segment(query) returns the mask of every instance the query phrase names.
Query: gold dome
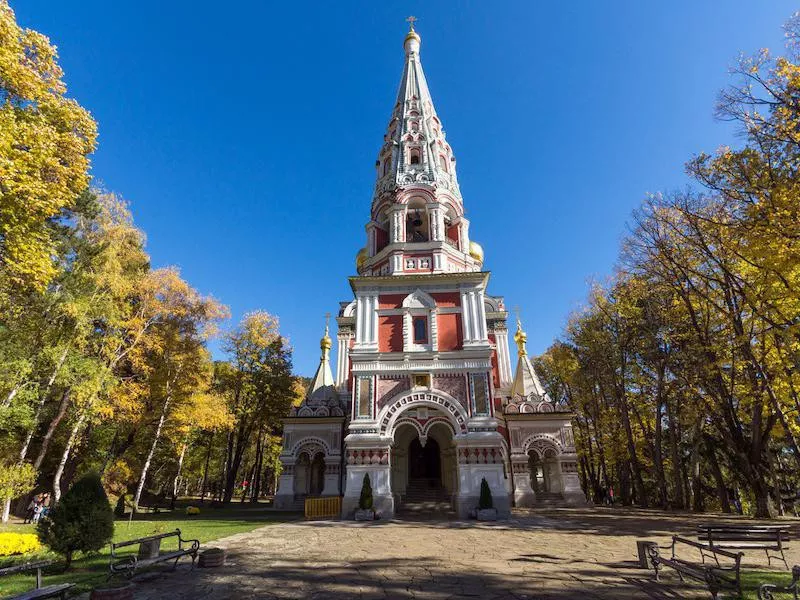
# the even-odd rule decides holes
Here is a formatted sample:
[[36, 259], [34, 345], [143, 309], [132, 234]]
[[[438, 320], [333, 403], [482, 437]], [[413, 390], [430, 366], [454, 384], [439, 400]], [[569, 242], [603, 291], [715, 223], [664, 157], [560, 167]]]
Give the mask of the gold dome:
[[469, 247], [469, 255], [478, 262], [482, 264], [484, 261], [484, 252], [482, 246], [476, 242], [470, 240]]
[[356, 258], [356, 268], [360, 271], [362, 267], [365, 263], [368, 258], [368, 252], [366, 246], [358, 251]]

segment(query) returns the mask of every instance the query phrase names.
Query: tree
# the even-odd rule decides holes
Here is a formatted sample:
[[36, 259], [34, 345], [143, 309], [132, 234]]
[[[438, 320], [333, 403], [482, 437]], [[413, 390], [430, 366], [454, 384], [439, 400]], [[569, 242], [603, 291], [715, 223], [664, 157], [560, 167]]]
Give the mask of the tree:
[[114, 531], [113, 512], [98, 473], [89, 473], [78, 480], [55, 505], [44, 519], [40, 520], [37, 529], [40, 541], [54, 551], [64, 556], [66, 561], [65, 570], [70, 567], [75, 552], [89, 553], [97, 551], [110, 542]]
[[144, 462], [134, 500], [134, 511], [138, 505], [145, 483], [148, 471], [167, 420], [178, 406], [190, 402], [197, 390], [206, 390], [211, 382], [212, 364], [204, 342], [215, 330], [216, 323], [227, 314], [227, 309], [212, 299], [199, 294], [180, 278], [177, 270], [165, 270], [157, 295], [162, 306], [161, 315], [135, 352], [135, 359], [147, 377], [148, 396], [153, 410], [151, 414], [158, 415], [152, 440]]
[[[32, 465], [28, 463], [16, 463], [8, 465], [0, 465], [0, 500], [3, 500], [6, 506], [12, 499], [26, 494], [34, 488], [36, 476], [36, 472]], [[8, 513], [4, 512], [2, 522], [8, 522]]]
[[362, 510], [373, 510], [373, 496], [369, 474], [365, 472], [362, 482], [362, 486], [359, 499], [359, 508]]
[[278, 319], [263, 311], [246, 314], [241, 324], [225, 336], [225, 349], [231, 357], [230, 363], [218, 366], [215, 384], [216, 391], [226, 396], [235, 424], [227, 437], [223, 484], [224, 490], [223, 502], [231, 500], [241, 466], [246, 452], [260, 437], [260, 432], [265, 431], [275, 432], [279, 430], [281, 420], [288, 412], [294, 397], [294, 379], [291, 374], [291, 352], [284, 338], [278, 333]]
[[55, 274], [53, 233], [47, 222], [73, 203], [89, 184], [88, 155], [94, 151], [96, 139], [96, 125], [89, 113], [74, 100], [67, 98], [56, 49], [43, 34], [19, 27], [7, 0], [0, 0], [0, 136], [0, 288], [8, 285], [42, 290]]
[[482, 478], [480, 487], [479, 506], [479, 510], [487, 510], [493, 508], [493, 500], [490, 488], [485, 478]]

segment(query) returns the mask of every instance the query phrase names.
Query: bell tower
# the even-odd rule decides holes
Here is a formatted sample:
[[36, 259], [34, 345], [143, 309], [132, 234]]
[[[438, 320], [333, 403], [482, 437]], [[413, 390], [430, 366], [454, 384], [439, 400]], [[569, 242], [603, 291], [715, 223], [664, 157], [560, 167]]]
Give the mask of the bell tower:
[[414, 30], [412, 17], [411, 27], [404, 40], [405, 61], [395, 104], [375, 163], [376, 179], [369, 220], [366, 226], [367, 240], [357, 257], [358, 273], [363, 276], [480, 271], [483, 261], [482, 248], [469, 240], [469, 222], [466, 218], [456, 172], [456, 159], [446, 137], [442, 122], [436, 112], [420, 59], [421, 36]]

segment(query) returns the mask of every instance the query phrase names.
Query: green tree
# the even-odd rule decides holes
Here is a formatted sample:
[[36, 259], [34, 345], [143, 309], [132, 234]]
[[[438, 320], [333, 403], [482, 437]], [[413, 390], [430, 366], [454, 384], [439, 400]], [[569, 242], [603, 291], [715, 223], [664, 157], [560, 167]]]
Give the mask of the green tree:
[[97, 551], [110, 542], [114, 531], [113, 512], [99, 475], [95, 473], [89, 473], [78, 480], [55, 505], [44, 519], [40, 520], [37, 529], [40, 541], [54, 551], [65, 556], [67, 570], [76, 552], [88, 553]]

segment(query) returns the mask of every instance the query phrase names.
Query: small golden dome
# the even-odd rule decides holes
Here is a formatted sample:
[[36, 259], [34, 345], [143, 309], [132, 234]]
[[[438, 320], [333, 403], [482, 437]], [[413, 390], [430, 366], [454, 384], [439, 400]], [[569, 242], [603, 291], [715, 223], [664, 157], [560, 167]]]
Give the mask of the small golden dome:
[[356, 258], [356, 264], [357, 270], [361, 270], [362, 267], [365, 263], [368, 258], [368, 252], [366, 246], [358, 251]]
[[330, 337], [326, 328], [325, 335], [321, 338], [320, 343], [320, 347], [323, 352], [326, 352], [330, 350], [332, 346], [332, 341]]
[[484, 252], [482, 246], [476, 242], [470, 240], [469, 247], [469, 255], [478, 262], [482, 264], [484, 261]]

